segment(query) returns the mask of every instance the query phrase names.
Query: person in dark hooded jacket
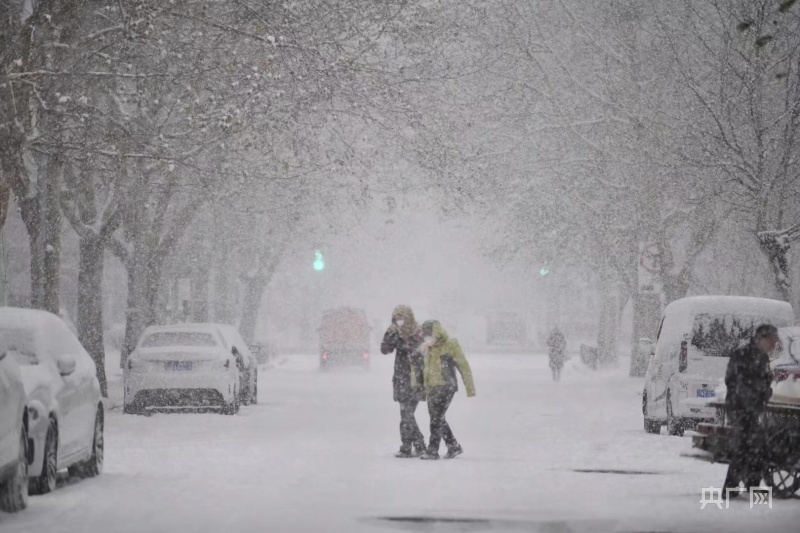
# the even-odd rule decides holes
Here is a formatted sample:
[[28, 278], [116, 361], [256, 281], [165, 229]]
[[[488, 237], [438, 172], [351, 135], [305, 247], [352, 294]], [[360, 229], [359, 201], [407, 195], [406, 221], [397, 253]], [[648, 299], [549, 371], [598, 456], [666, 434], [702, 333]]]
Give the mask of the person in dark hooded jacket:
[[[741, 481], [745, 483], [746, 488], [759, 486], [762, 478], [763, 434], [760, 421], [772, 393], [769, 355], [775, 348], [778, 342], [778, 331], [774, 326], [765, 324], [758, 327], [751, 341], [746, 345], [735, 350], [730, 357], [725, 378], [727, 390], [726, 397], [726, 415], [732, 430], [729, 465], [724, 488], [738, 488]], [[735, 491], [731, 495], [739, 495]]]
[[419, 402], [425, 398], [419, 389], [412, 388], [412, 373], [420, 383], [422, 379], [422, 362], [416, 355], [416, 349], [422, 341], [421, 331], [409, 306], [400, 305], [395, 308], [392, 315], [392, 323], [385, 333], [381, 345], [381, 352], [386, 355], [395, 352], [393, 380], [393, 401], [400, 403], [401, 419], [400, 424], [401, 446], [396, 456], [400, 458], [418, 457], [425, 448], [425, 440], [415, 418], [415, 412]]
[[552, 331], [546, 342], [548, 349], [549, 361], [549, 365], [551, 369], [554, 381], [559, 381], [564, 364], [566, 344], [566, 339], [560, 330], [556, 327]]

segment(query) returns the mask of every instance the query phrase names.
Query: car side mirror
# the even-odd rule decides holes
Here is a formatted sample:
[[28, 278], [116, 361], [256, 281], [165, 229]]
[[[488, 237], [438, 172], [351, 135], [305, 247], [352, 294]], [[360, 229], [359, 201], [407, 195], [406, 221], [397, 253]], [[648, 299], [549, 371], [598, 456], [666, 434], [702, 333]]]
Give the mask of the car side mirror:
[[61, 376], [68, 376], [75, 372], [76, 366], [76, 358], [71, 355], [61, 355], [57, 361], [57, 365], [59, 372]]
[[234, 346], [231, 350], [232, 355], [235, 357], [236, 363], [239, 368], [243, 368], [243, 358], [241, 354], [238, 349]]
[[648, 357], [652, 357], [655, 352], [655, 344], [648, 338], [642, 338], [639, 340], [639, 344], [644, 350]]

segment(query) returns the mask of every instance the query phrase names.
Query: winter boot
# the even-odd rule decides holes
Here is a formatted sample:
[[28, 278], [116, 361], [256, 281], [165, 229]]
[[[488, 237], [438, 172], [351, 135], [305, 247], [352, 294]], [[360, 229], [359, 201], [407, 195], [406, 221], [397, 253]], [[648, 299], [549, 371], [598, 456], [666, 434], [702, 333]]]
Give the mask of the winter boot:
[[420, 459], [425, 460], [437, 460], [440, 458], [438, 452], [435, 452], [427, 450], [423, 450], [423, 451], [420, 456]]
[[451, 459], [463, 453], [463, 449], [460, 444], [456, 444], [448, 448], [448, 450], [445, 456], [445, 459]]
[[424, 453], [426, 449], [426, 446], [423, 441], [423, 443], [414, 444], [413, 449], [412, 456], [415, 457], [419, 457]]
[[416, 456], [412, 453], [412, 449], [411, 446], [405, 447], [407, 446], [401, 446], [400, 450], [395, 454], [396, 459], [397, 458], [411, 458]]

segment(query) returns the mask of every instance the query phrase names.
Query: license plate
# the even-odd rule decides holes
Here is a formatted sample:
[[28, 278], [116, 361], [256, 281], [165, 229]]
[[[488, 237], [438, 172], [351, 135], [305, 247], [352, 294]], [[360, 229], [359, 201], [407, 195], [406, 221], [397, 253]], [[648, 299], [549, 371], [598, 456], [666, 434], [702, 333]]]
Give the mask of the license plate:
[[166, 361], [165, 364], [165, 369], [169, 371], [192, 371], [192, 362], [178, 361]]
[[701, 389], [697, 391], [697, 397], [704, 398], [710, 398], [715, 397], [715, 390]]

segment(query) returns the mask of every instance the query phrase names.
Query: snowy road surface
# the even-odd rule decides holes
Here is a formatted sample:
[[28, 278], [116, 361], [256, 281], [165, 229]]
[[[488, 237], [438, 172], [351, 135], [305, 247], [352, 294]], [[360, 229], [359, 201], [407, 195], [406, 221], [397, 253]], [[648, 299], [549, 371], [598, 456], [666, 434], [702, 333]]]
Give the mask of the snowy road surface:
[[[31, 498], [29, 510], [17, 515], [0, 514], [1, 533], [38, 532], [296, 532], [487, 531], [574, 532], [592, 531], [779, 532], [800, 531], [800, 500], [774, 501], [773, 509], [749, 507], [748, 501], [734, 501], [726, 511], [713, 506], [700, 510], [701, 488], [721, 485], [726, 466], [706, 464], [679, 456], [690, 447], [690, 438], [648, 435], [643, 431], [640, 410], [642, 382], [626, 377], [624, 368], [595, 374], [568, 363], [562, 383], [552, 383], [545, 357], [505, 355], [471, 356], [478, 396], [468, 400], [461, 389], [447, 416], [466, 453], [453, 461], [430, 462], [392, 457], [398, 446], [398, 408], [391, 400], [391, 357], [377, 359], [370, 372], [317, 372], [315, 357], [287, 357], [277, 367], [260, 372], [260, 405], [245, 407], [234, 417], [211, 414], [157, 414], [150, 417], [123, 416], [118, 408], [108, 412], [106, 431], [106, 471], [99, 479], [66, 482], [53, 494]], [[428, 419], [424, 403], [417, 414], [426, 436]]]

